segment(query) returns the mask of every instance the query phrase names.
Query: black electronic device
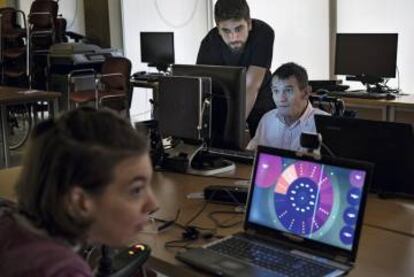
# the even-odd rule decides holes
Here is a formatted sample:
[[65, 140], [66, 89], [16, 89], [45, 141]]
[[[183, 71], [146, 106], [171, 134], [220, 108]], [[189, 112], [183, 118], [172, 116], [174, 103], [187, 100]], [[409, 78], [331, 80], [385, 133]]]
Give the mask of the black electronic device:
[[189, 77], [171, 76], [160, 79], [157, 100], [154, 112], [154, 117], [158, 120], [160, 129], [163, 136], [171, 136], [193, 142], [199, 142], [208, 140], [210, 136], [211, 98], [211, 82], [210, 78], [200, 77]]
[[211, 138], [207, 145], [212, 147], [221, 148], [243, 150], [245, 146], [244, 140], [246, 127], [245, 117], [246, 85], [246, 69], [242, 67], [216, 66], [206, 65], [176, 65], [172, 65], [172, 74], [175, 76], [188, 76], [209, 77], [212, 81], [212, 111]]
[[102, 64], [103, 64], [107, 57], [112, 57], [121, 56], [122, 54], [119, 50], [110, 48], [105, 49], [93, 44], [75, 43], [60, 43], [51, 45], [48, 55], [48, 67], [49, 74], [68, 74], [70, 71], [80, 69], [92, 68], [99, 72]]
[[330, 97], [337, 97], [354, 98], [365, 99], [382, 100], [380, 99], [392, 100], [397, 99], [395, 95], [391, 93], [369, 93], [366, 91], [363, 90], [359, 91], [332, 91], [326, 92], [326, 95]]
[[248, 186], [234, 185], [231, 186], [227, 185], [212, 185], [204, 188], [204, 200], [210, 201], [224, 203], [237, 205], [246, 204], [248, 193]]
[[144, 263], [149, 257], [151, 252], [151, 248], [147, 245], [141, 244], [136, 244], [123, 250], [116, 254], [112, 259], [112, 272], [109, 277], [123, 277], [132, 276], [138, 273]]
[[309, 84], [312, 88], [312, 91], [317, 93], [322, 90], [333, 91], [344, 91], [350, 87], [347, 85], [343, 85], [341, 80], [311, 80], [310, 79]]
[[395, 77], [397, 56], [398, 34], [394, 33], [337, 33], [336, 38], [335, 75], [348, 75], [347, 80], [360, 81], [368, 86], [366, 90], [376, 92], [376, 86], [371, 87], [370, 85], [375, 85], [382, 82], [383, 78], [391, 78]]
[[[414, 188], [411, 183], [414, 178], [414, 163], [411, 161], [414, 153], [414, 138], [411, 124], [367, 120], [351, 118], [338, 117], [315, 115], [315, 121], [317, 130], [322, 136], [323, 143], [332, 151], [335, 156], [368, 161], [375, 164], [373, 179], [371, 190], [379, 193], [383, 195], [401, 195], [414, 196]], [[322, 155], [329, 154], [322, 149]]]
[[212, 155], [203, 151], [205, 144], [211, 138], [211, 78], [206, 77], [184, 76], [168, 76], [160, 79], [158, 93], [154, 111], [154, 117], [158, 120], [161, 134], [165, 137], [171, 136], [174, 140], [179, 139], [179, 143], [173, 143], [174, 147], [168, 150], [163, 160], [162, 167], [170, 170], [202, 175], [211, 175], [233, 170], [235, 164], [225, 160], [220, 157]]
[[141, 132], [146, 135], [150, 143], [150, 154], [153, 166], [156, 168], [162, 165], [164, 157], [164, 153], [161, 134], [159, 128], [157, 120], [147, 120], [149, 121], [136, 122], [135, 127], [137, 131]]
[[160, 71], [167, 71], [168, 67], [175, 62], [174, 47], [174, 32], [141, 32], [140, 35], [141, 57], [141, 61], [148, 64], [148, 66], [152, 66], [156, 67]]
[[320, 151], [322, 140], [322, 138], [320, 134], [316, 133], [312, 133], [302, 132], [300, 138], [300, 143], [301, 147], [302, 147], [309, 150], [310, 151]]

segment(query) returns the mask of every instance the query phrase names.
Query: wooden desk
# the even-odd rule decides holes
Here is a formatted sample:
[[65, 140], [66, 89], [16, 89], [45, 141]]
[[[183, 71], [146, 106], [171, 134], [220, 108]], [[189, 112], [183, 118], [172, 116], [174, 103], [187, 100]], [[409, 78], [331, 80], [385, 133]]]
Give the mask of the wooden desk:
[[3, 147], [4, 166], [7, 167], [9, 166], [9, 162], [10, 156], [8, 142], [8, 137], [7, 106], [19, 104], [33, 103], [39, 101], [47, 101], [49, 104], [50, 113], [53, 117], [57, 114], [58, 110], [58, 99], [62, 93], [55, 92], [37, 91], [30, 93], [22, 93], [23, 91], [27, 91], [29, 89], [12, 87], [0, 86], [0, 110], [2, 141]]
[[408, 123], [412, 124], [414, 121], [414, 95], [402, 95], [394, 100], [378, 100], [368, 99], [348, 98], [344, 97], [343, 99], [345, 103], [347, 109], [357, 111], [357, 118], [388, 121], [395, 122]]
[[381, 199], [374, 195], [370, 195], [368, 199], [367, 205], [365, 213], [364, 222], [367, 226], [375, 226], [393, 232], [399, 233], [403, 235], [414, 236], [414, 200], [404, 200], [395, 198], [393, 199]]
[[[414, 237], [399, 233], [394, 230], [413, 234], [414, 206], [413, 201], [409, 201], [394, 199], [383, 200], [371, 195], [368, 199], [365, 217], [365, 225], [363, 226], [356, 265], [348, 276], [414, 276]], [[203, 200], [192, 200], [185, 198], [188, 193], [202, 191], [205, 186], [217, 184], [231, 184], [238, 180], [229, 175], [224, 179], [209, 177], [203, 177], [164, 172], [155, 172], [153, 180], [153, 190], [158, 199], [161, 209], [154, 215], [158, 218], [171, 219], [175, 217], [177, 209], [181, 207], [180, 223], [186, 223], [204, 204]], [[157, 235], [139, 233], [135, 241], [148, 244], [152, 247], [152, 256], [147, 263], [147, 266], [170, 276], [206, 276], [206, 274], [196, 271], [175, 259], [175, 251], [166, 250], [164, 246], [165, 242], [181, 238], [182, 230], [177, 227], [172, 227]], [[13, 168], [0, 171], [0, 196], [14, 198], [12, 193], [13, 179], [17, 177], [20, 168]], [[205, 227], [215, 227], [207, 216], [209, 212], [219, 210], [232, 210], [234, 206], [229, 206], [214, 204], [209, 204], [206, 209], [193, 224]], [[250, 175], [250, 166], [239, 165], [233, 177], [247, 179]], [[218, 230], [218, 235], [229, 235], [242, 229], [241, 224], [232, 228]], [[199, 244], [204, 244], [206, 241], [200, 239]], [[236, 219], [242, 220], [242, 216], [238, 215]], [[379, 228], [370, 226], [376, 224]]]

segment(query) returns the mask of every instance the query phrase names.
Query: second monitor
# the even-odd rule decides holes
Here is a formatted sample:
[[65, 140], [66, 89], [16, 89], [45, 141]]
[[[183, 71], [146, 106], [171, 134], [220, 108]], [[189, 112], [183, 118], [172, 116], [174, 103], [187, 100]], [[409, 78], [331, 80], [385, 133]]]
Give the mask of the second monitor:
[[211, 135], [208, 145], [213, 147], [226, 149], [243, 150], [245, 145], [244, 141], [244, 137], [246, 126], [245, 120], [246, 86], [246, 71], [244, 67], [213, 66], [207, 65], [172, 65], [172, 74], [175, 76], [186, 76], [209, 77], [212, 81], [212, 112]]
[[156, 67], [160, 71], [166, 71], [170, 65], [174, 63], [175, 59], [174, 50], [174, 32], [141, 32], [140, 35], [141, 57], [141, 61], [144, 63], [148, 63], [148, 66]]

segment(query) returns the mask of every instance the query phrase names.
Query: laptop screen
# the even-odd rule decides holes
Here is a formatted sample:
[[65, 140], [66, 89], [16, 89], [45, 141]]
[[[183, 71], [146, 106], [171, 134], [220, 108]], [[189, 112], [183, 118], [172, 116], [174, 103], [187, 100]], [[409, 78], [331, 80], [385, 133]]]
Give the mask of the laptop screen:
[[248, 213], [247, 217], [248, 223], [252, 223], [267, 227], [281, 232], [290, 234], [346, 250], [352, 250], [360, 229], [357, 224], [362, 224], [359, 218], [364, 206], [361, 201], [365, 197], [363, 188], [366, 183], [367, 172], [357, 167], [341, 166], [336, 163], [327, 163], [299, 157], [292, 155], [281, 155], [259, 151], [256, 160]]

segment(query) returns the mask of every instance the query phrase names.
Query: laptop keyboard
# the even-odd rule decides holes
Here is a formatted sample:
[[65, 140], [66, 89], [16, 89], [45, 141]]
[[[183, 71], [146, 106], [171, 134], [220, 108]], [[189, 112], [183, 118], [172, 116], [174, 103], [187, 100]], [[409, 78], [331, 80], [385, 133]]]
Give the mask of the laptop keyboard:
[[390, 97], [385, 93], [369, 93], [365, 91], [332, 91], [326, 94], [329, 96], [334, 97], [357, 98], [364, 99], [387, 99], [387, 97]]
[[253, 264], [271, 271], [279, 273], [285, 276], [322, 276], [332, 272], [335, 268], [320, 264], [304, 258], [290, 254], [288, 252], [268, 247], [237, 237], [233, 237], [216, 244], [212, 245], [206, 248], [220, 254], [242, 259], [247, 262]]
[[252, 164], [254, 160], [255, 153], [251, 151], [242, 151], [226, 149], [214, 148], [209, 148], [208, 151], [209, 152], [213, 154], [219, 155], [224, 158], [227, 159], [237, 162], [248, 164]]

